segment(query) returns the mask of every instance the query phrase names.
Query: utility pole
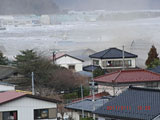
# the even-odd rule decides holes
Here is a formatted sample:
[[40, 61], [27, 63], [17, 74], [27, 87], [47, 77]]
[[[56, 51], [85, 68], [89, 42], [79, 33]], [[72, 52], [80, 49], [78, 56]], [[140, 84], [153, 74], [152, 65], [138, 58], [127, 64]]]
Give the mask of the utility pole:
[[[81, 96], [83, 102], [83, 88], [81, 83]], [[84, 114], [83, 105], [82, 108], [82, 118], [84, 118]]]
[[32, 95], [35, 95], [34, 82], [34, 72], [32, 72]]
[[122, 51], [123, 61], [123, 71], [125, 68], [125, 64], [124, 57], [125, 59], [124, 52], [124, 45], [122, 46], [123, 48], [123, 53]]
[[[93, 94], [92, 98], [93, 106], [93, 111], [95, 111], [95, 96], [94, 87], [95, 89], [94, 84], [95, 86], [93, 75], [93, 65], [94, 65], [92, 60], [92, 96]], [[93, 119], [95, 120], [95, 114], [93, 114]]]

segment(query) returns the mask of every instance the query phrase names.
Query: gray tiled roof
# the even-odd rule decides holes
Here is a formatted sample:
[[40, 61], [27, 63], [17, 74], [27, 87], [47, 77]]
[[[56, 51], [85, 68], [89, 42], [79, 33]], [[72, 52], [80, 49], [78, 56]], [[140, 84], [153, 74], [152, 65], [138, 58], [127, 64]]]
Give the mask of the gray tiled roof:
[[[110, 59], [123, 58], [122, 54], [122, 50], [115, 48], [110, 48], [105, 50], [104, 50], [91, 55], [88, 57], [93, 58], [106, 59]], [[136, 55], [125, 51], [124, 54], [125, 58], [135, 58], [139, 56]]]
[[93, 111], [93, 105], [95, 105], [95, 109], [96, 109], [102, 106], [109, 101], [107, 100], [109, 99], [103, 98], [95, 100], [95, 102], [94, 102], [90, 99], [86, 99], [76, 102], [71, 103], [66, 106], [67, 109], [80, 110], [84, 109], [82, 110], [86, 111], [91, 112]]
[[153, 72], [160, 73], [160, 66], [157, 66], [157, 67], [149, 69], [149, 70]]
[[[114, 98], [110, 101], [101, 107], [96, 110], [95, 113], [101, 115], [99, 116], [103, 116], [113, 118], [131, 119], [142, 120], [151, 120], [160, 114], [160, 90], [151, 89], [141, 88], [130, 87], [130, 88], [118, 96]], [[121, 110], [121, 107], [118, 111], [118, 106], [128, 106], [128, 108], [129, 108], [130, 105], [130, 109], [129, 109], [125, 108], [126, 109]], [[116, 108], [117, 105], [117, 109], [107, 110], [107, 106], [111, 106], [115, 108]], [[150, 106], [150, 110], [145, 110], [145, 106]], [[139, 111], [138, 106], [142, 106], [142, 110], [140, 110]]]

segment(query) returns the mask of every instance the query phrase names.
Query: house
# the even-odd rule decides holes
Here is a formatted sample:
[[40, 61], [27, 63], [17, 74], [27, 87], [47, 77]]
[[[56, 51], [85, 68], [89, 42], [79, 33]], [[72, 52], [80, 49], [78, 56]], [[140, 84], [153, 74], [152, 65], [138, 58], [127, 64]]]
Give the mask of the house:
[[54, 59], [55, 63], [56, 64], [62, 67], [64, 67], [71, 70], [75, 72], [79, 72], [82, 71], [83, 64], [83, 60], [80, 59], [70, 55], [66, 54], [57, 54]]
[[156, 88], [160, 88], [160, 74], [155, 73], [147, 70], [141, 69], [133, 69], [131, 70], [122, 70], [115, 72], [109, 73], [95, 78], [94, 81], [98, 83], [98, 92], [100, 92], [104, 91], [109, 92], [109, 94], [113, 95], [117, 95], [121, 93], [125, 90], [131, 85], [135, 86], [144, 87]]
[[45, 119], [45, 120], [49, 119], [52, 120], [56, 120], [57, 116], [57, 104], [59, 101], [57, 100], [40, 97], [18, 92], [14, 91], [7, 91], [9, 92], [4, 92], [0, 93], [0, 120], [40, 120]]
[[5, 91], [11, 91], [15, 90], [15, 85], [10, 84], [5, 82], [0, 82], [0, 92]]
[[113, 98], [102, 106], [97, 109], [96, 109], [94, 113], [97, 114], [98, 118], [98, 120], [160, 120], [160, 90], [157, 89], [132, 87], [129, 87], [128, 89], [118, 96], [117, 96]]
[[[108, 99], [112, 99], [111, 98], [106, 96], [104, 97], [100, 96], [102, 97], [95, 97], [95, 101], [93, 101], [91, 97], [83, 99], [84, 100], [79, 100], [77, 101], [76, 99], [76, 101], [69, 104], [64, 108], [68, 108], [66, 109], [70, 110], [66, 113], [73, 118], [75, 120], [80, 120], [80, 119], [82, 116], [82, 109], [84, 112], [84, 117], [91, 117], [91, 118], [93, 117], [93, 113], [91, 113], [95, 110], [93, 109], [97, 109], [97, 108], [102, 106], [110, 100]], [[97, 119], [97, 116], [96, 117]]]
[[[93, 65], [95, 66], [99, 66], [103, 69], [111, 70], [118, 69], [122, 69], [123, 67], [123, 51], [117, 48], [110, 48], [105, 50], [104, 50], [93, 54], [89, 56], [92, 60]], [[136, 59], [138, 56], [134, 54], [124, 51], [124, 67], [129, 69], [130, 68], [136, 68]]]

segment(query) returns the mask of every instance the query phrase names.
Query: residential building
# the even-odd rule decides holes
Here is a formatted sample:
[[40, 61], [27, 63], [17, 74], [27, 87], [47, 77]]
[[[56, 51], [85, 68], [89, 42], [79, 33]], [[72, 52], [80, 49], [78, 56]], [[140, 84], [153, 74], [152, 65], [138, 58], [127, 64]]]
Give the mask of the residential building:
[[159, 110], [160, 104], [160, 90], [146, 88], [130, 87], [128, 89], [118, 96], [115, 97], [111, 100], [106, 103], [102, 106], [97, 109], [96, 109], [94, 113], [97, 114], [98, 118], [98, 120], [160, 120], [160, 108]]
[[[103, 93], [101, 94], [97, 94], [95, 98], [95, 101], [93, 101], [91, 96], [87, 97], [86, 98], [82, 100], [83, 99], [76, 100], [73, 102], [69, 104], [64, 108], [66, 108], [70, 111], [67, 112], [67, 115], [71, 116], [74, 120], [81, 120], [79, 119], [83, 116], [82, 113], [82, 109], [84, 112], [84, 117], [91, 117], [91, 118], [93, 117], [93, 113], [92, 112], [99, 107], [103, 106], [103, 105], [109, 101], [109, 99], [110, 99], [112, 98], [108, 96], [108, 93], [107, 96], [103, 97], [105, 96], [102, 97], [101, 95], [104, 95], [102, 94], [107, 95]], [[96, 117], [97, 119], [97, 116]]]
[[110, 48], [105, 50], [104, 50], [96, 53], [89, 56], [92, 60], [93, 65], [95, 66], [99, 66], [103, 69], [107, 69], [108, 71], [111, 70], [118, 69], [122, 69], [123, 67], [123, 60], [124, 62], [124, 68], [136, 68], [136, 59], [138, 56], [134, 54], [124, 51], [124, 60], [123, 57], [123, 51], [117, 48]]
[[113, 95], [117, 95], [121, 93], [125, 90], [131, 85], [139, 87], [145, 87], [156, 88], [160, 88], [160, 74], [155, 73], [147, 70], [141, 69], [134, 69], [130, 70], [122, 70], [115, 72], [109, 73], [98, 77], [93, 80], [98, 83], [98, 92], [100, 92], [104, 91], [109, 92], [109, 94]]
[[66, 54], [60, 54], [62, 55], [57, 54], [54, 59], [55, 64], [60, 65], [58, 66], [64, 67], [71, 70], [75, 72], [79, 72], [82, 71], [83, 64], [83, 60], [80, 59], [70, 55]]
[[15, 90], [15, 85], [9, 84], [10, 83], [0, 82], [0, 92], [7, 91], [11, 91]]
[[57, 120], [57, 104], [59, 101], [57, 100], [40, 97], [23, 93], [12, 91], [7, 91], [9, 92], [4, 92], [0, 93], [0, 120], [45, 120], [51, 119], [49, 120]]

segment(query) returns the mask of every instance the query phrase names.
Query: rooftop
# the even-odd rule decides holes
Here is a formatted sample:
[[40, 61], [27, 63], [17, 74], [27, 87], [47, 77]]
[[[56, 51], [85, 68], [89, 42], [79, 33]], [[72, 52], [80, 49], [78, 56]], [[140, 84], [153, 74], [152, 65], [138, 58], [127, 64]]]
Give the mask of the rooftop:
[[95, 82], [110, 83], [115, 83], [113, 82], [120, 83], [130, 83], [143, 82], [147, 82], [160, 81], [160, 74], [155, 73], [147, 70], [141, 69], [135, 69], [131, 70], [123, 70], [111, 73], [106, 74], [102, 76], [97, 77], [95, 78]]
[[76, 57], [72, 56], [68, 54], [64, 54], [63, 53], [59, 54], [56, 54], [55, 59], [56, 60], [61, 58], [65, 56], [66, 57], [67, 56], [80, 61], [83, 62], [85, 62], [83, 60]]
[[17, 99], [19, 99], [23, 97], [28, 97], [41, 100], [52, 102], [57, 102], [55, 103], [59, 102], [60, 102], [60, 101], [52, 99], [41, 97], [28, 94], [20, 92], [12, 91], [9, 91], [5, 92], [1, 92], [0, 95], [0, 105], [6, 103], [13, 101]]
[[100, 99], [96, 99], [94, 103], [92, 100], [93, 99], [86, 99], [71, 103], [66, 106], [67, 109], [80, 110], [84, 109], [82, 110], [86, 111], [91, 112], [93, 111], [93, 108], [94, 104], [96, 109], [102, 106], [110, 100], [107, 98], [108, 99], [104, 98], [98, 98]]
[[[110, 48], [105, 50], [104, 50], [96, 53], [89, 56], [91, 58], [106, 59], [114, 59], [123, 58], [123, 51], [119, 49], [115, 48]], [[139, 57], [137, 55], [124, 51], [124, 57], [127, 58], [134, 58]]]
[[[160, 114], [160, 90], [143, 88], [129, 87], [131, 88], [129, 88], [118, 96], [113, 98], [111, 98], [113, 99], [102, 106], [97, 109], [96, 109], [95, 113], [101, 116], [109, 117], [112, 118], [127, 119], [138, 120], [151, 120], [153, 119]], [[107, 109], [108, 107], [106, 106], [114, 106], [115, 109]], [[138, 106], [142, 106], [142, 110], [140, 107]], [[120, 107], [123, 106], [123, 109]], [[128, 105], [128, 110], [127, 108]], [[125, 109], [124, 107], [125, 105]], [[145, 107], [146, 106], [148, 107]]]

